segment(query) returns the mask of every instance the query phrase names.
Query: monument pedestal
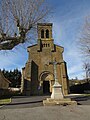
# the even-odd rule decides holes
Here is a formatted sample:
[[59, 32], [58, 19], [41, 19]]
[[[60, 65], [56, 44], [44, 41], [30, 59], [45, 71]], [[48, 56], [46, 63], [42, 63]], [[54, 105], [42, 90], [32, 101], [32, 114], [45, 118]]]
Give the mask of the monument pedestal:
[[63, 99], [64, 97], [63, 96], [61, 87], [62, 87], [58, 82], [54, 82], [56, 83], [54, 84], [52, 90], [51, 99]]
[[43, 100], [43, 104], [44, 106], [55, 105], [77, 105], [77, 102], [75, 101], [71, 101], [71, 99], [69, 98], [64, 98], [62, 91], [61, 86], [58, 82], [54, 82], [56, 83], [53, 85], [52, 91], [51, 98], [47, 98], [46, 100]]
[[44, 106], [48, 106], [61, 105], [65, 106], [68, 105], [77, 105], [77, 102], [75, 101], [71, 101], [71, 99], [70, 98], [56, 99], [47, 98], [46, 100], [43, 100], [43, 104]]

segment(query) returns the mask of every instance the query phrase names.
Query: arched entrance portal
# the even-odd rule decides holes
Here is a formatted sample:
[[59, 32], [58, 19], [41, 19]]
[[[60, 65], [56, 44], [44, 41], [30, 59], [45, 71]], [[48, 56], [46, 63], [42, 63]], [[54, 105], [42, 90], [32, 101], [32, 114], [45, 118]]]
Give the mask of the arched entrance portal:
[[40, 76], [40, 83], [42, 87], [43, 94], [50, 94], [52, 91], [52, 87], [54, 83], [54, 75], [51, 73], [47, 71], [45, 71], [41, 73]]
[[49, 94], [50, 92], [50, 85], [49, 81], [43, 81], [43, 94]]

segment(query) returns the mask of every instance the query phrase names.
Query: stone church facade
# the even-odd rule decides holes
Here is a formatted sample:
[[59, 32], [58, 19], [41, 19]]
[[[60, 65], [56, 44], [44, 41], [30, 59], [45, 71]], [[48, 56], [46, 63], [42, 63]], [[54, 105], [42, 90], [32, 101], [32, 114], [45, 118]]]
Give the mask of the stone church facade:
[[55, 81], [54, 78], [54, 69], [52, 64], [49, 63], [52, 62], [55, 60], [61, 64], [58, 64], [57, 67], [57, 77], [59, 82], [62, 86], [62, 90], [64, 95], [67, 95], [68, 93], [68, 78], [67, 74], [66, 63], [63, 59], [63, 56], [64, 48], [60, 46], [54, 44], [54, 40], [52, 36], [52, 23], [38, 23], [37, 26], [38, 37], [37, 44], [30, 46], [27, 48], [28, 52], [28, 61], [27, 61], [25, 66], [22, 70], [22, 75], [21, 90], [22, 94], [27, 95], [40, 95], [50, 93], [52, 92], [52, 87]]

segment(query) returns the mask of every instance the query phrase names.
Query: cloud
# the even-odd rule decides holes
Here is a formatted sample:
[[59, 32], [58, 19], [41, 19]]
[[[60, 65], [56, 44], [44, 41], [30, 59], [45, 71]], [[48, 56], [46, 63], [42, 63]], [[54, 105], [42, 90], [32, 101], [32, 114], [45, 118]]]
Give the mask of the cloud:
[[74, 51], [68, 51], [64, 54], [66, 55], [65, 58], [65, 59], [67, 63], [68, 74], [70, 78], [71, 78], [75, 77], [73, 78], [78, 77], [80, 78], [81, 77], [82, 78], [84, 74], [84, 71], [82, 65], [83, 67], [83, 63], [78, 54], [78, 53], [73, 50]]
[[68, 73], [69, 77], [72, 78], [74, 77], [75, 79], [76, 76], [80, 78], [81, 76], [81, 79], [84, 75], [84, 72], [82, 68], [83, 64], [81, 59], [80, 57], [82, 56], [80, 56], [76, 41], [77, 41], [78, 38], [79, 40], [78, 35], [78, 34], [82, 25], [84, 16], [83, 15], [79, 16], [78, 17], [78, 13], [77, 16], [75, 15], [76, 17], [64, 16], [63, 15], [64, 20], [61, 18], [62, 16], [60, 17], [58, 17], [58, 22], [56, 18], [54, 18], [54, 39], [56, 44], [61, 45], [64, 47], [64, 59], [67, 63]]
[[[81, 27], [84, 20], [84, 18], [89, 12], [90, 14], [90, 0], [61, 0], [55, 1], [49, 0], [50, 4], [54, 4], [52, 5], [57, 6], [57, 10], [56, 8], [54, 15], [51, 19], [51, 23], [52, 21], [54, 23], [53, 32], [54, 30], [53, 35], [54, 41], [55, 43], [64, 47], [64, 59], [67, 63], [68, 72], [70, 79], [72, 76], [72, 78], [77, 76], [78, 77], [82, 77], [84, 74], [82, 67], [82, 63], [83, 64], [78, 51], [77, 48], [76, 41], [80, 28]], [[17, 67], [21, 69], [25, 64], [28, 58], [28, 54], [27, 51], [22, 49], [22, 48], [18, 47], [16, 48], [18, 49], [11, 52], [7, 52], [9, 53], [5, 55], [4, 53], [0, 51], [0, 68], [12, 69]]]
[[17, 48], [19, 49], [13, 49], [15, 50], [4, 52], [6, 51], [1, 51], [0, 54], [0, 69], [3, 69], [4, 68], [8, 70], [12, 69], [17, 68], [21, 69], [25, 64], [25, 63], [27, 60], [27, 51], [21, 48]]
[[78, 65], [73, 65], [69, 68], [68, 73], [71, 74], [78, 73], [84, 70], [82, 69], [81, 71], [82, 65], [83, 64], [76, 64]]

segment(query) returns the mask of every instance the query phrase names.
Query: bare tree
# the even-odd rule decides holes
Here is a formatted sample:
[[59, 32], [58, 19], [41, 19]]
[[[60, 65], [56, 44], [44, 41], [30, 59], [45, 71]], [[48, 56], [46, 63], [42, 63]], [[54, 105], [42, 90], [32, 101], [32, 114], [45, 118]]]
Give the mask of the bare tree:
[[86, 79], [88, 83], [90, 79], [90, 63], [84, 63], [84, 66], [83, 66], [86, 73], [85, 79], [86, 77]]
[[84, 62], [83, 68], [84, 68], [86, 75], [85, 75], [87, 82], [89, 81], [90, 77], [90, 16], [88, 16], [85, 18], [85, 22], [80, 33], [80, 37], [81, 36], [79, 40], [78, 41], [78, 47], [79, 45], [80, 52], [82, 59]]
[[32, 36], [31, 33], [31, 29], [32, 31], [35, 27], [37, 23], [37, 22], [41, 22], [45, 16], [49, 13], [49, 9], [46, 4], [45, 0], [2, 0], [1, 4], [0, 5], [0, 50], [9, 50], [13, 48], [19, 44], [22, 43], [26, 42], [29, 39], [27, 38]]
[[84, 57], [84, 59], [88, 60], [89, 62], [90, 58], [90, 16], [89, 16], [87, 17], [86, 18], [85, 23], [81, 32], [81, 38], [79, 40], [79, 44], [80, 50], [82, 54]]

